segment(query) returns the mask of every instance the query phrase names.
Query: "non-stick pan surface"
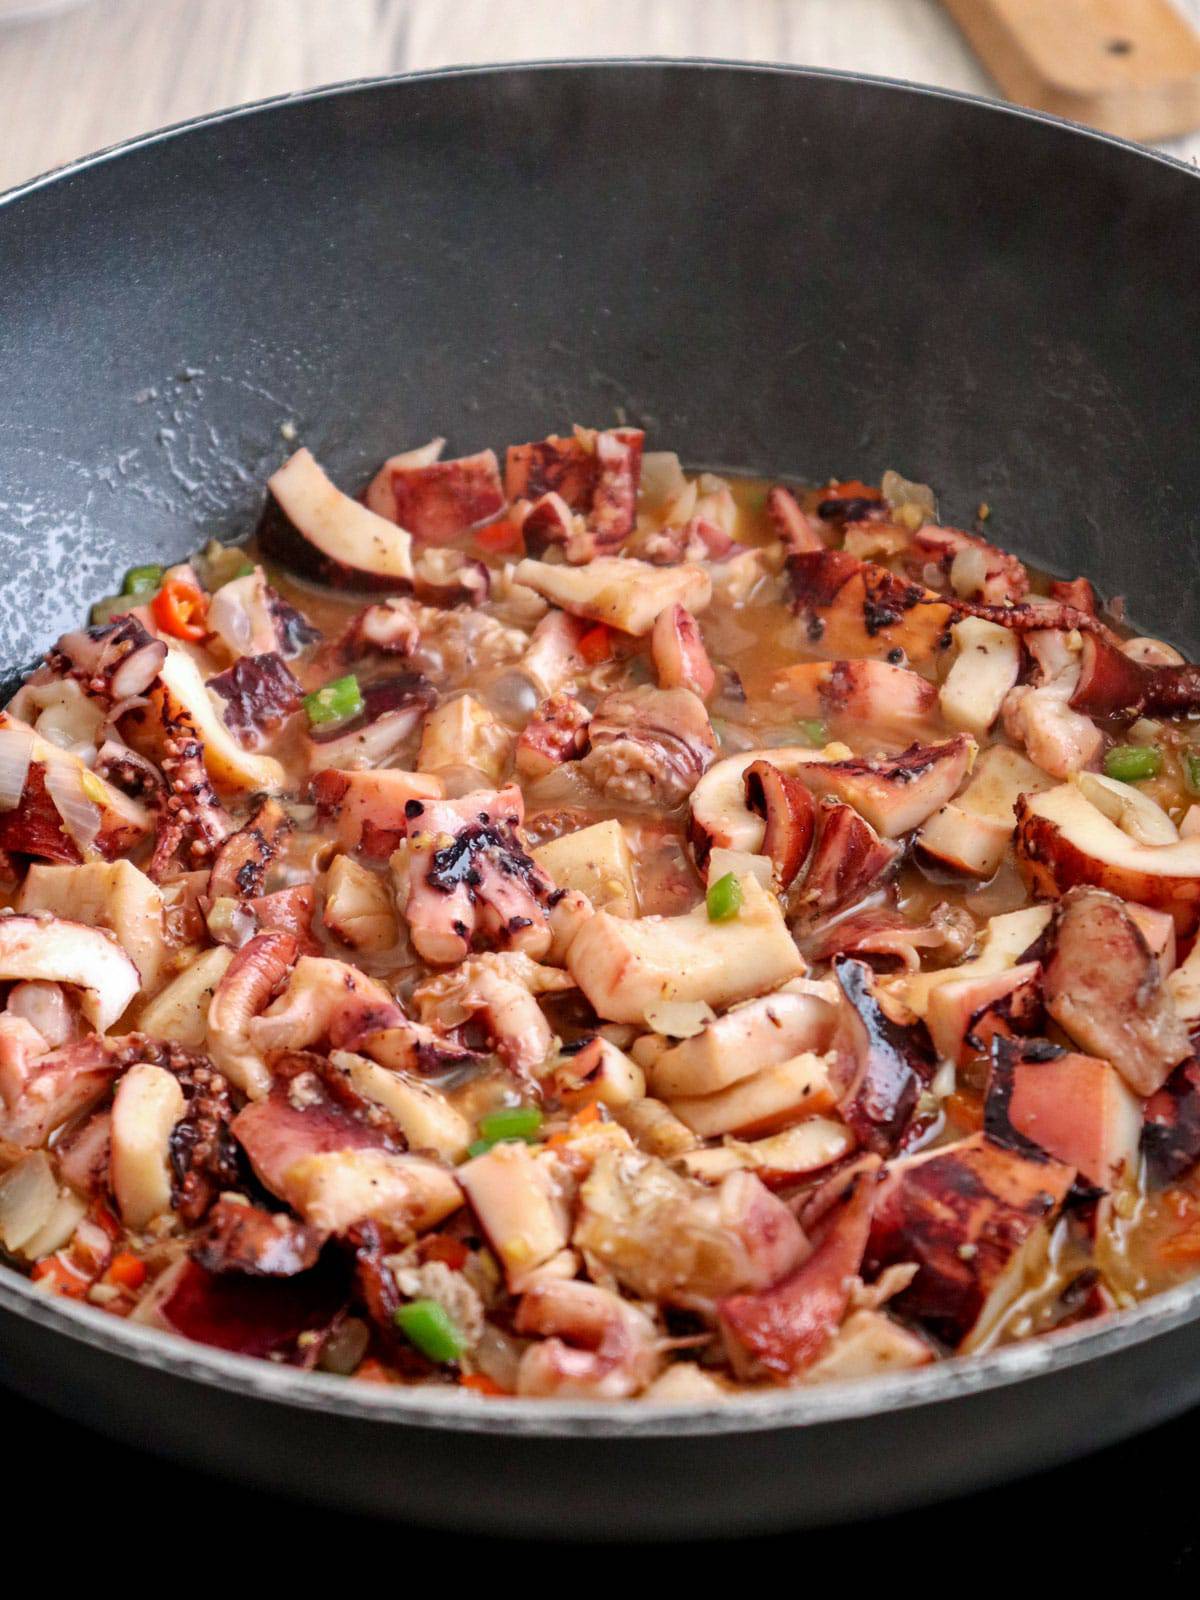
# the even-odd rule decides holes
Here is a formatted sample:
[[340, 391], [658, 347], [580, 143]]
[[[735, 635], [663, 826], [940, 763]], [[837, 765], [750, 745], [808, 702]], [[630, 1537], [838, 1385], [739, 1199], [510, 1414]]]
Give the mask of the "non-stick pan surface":
[[[208, 537], [245, 531], [294, 429], [342, 483], [357, 487], [385, 454], [444, 430], [456, 452], [539, 435], [570, 422], [636, 421], [692, 463], [798, 475], [876, 475], [889, 465], [938, 486], [950, 522], [989, 502], [995, 538], [1030, 559], [1126, 596], [1132, 618], [1195, 653], [1200, 472], [1191, 396], [1200, 361], [1200, 184], [1189, 168], [1050, 120], [928, 90], [802, 71], [704, 64], [616, 63], [454, 72], [328, 91], [211, 119], [85, 163], [0, 201], [0, 676], [14, 674], [133, 563], [177, 559]], [[42, 1295], [0, 1268], [0, 1377], [51, 1405], [147, 1447], [325, 1501], [453, 1526], [547, 1536], [699, 1535], [812, 1524], [917, 1503], [1058, 1462], [1159, 1420], [1200, 1399], [1200, 1292], [1186, 1288], [1089, 1330], [868, 1385], [758, 1396], [706, 1411], [520, 1404], [354, 1386], [188, 1346]]]

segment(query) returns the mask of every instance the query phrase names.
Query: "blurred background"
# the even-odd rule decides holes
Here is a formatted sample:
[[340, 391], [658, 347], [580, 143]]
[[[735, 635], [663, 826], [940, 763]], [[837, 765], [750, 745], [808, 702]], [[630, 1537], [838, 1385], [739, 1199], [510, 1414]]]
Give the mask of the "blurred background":
[[1036, 103], [1196, 160], [1200, 152], [1200, 0], [0, 0], [0, 190], [129, 136], [224, 107], [346, 79], [486, 61], [633, 55], [700, 56], [798, 63], [885, 75]]

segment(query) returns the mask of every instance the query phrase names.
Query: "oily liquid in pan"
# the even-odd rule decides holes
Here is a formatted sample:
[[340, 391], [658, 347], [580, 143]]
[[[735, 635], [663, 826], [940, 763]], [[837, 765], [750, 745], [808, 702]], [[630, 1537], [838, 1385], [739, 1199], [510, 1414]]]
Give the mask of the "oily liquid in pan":
[[[719, 681], [708, 703], [720, 759], [743, 751], [836, 740], [861, 757], [897, 752], [917, 737], [925, 744], [952, 736], [935, 707], [919, 728], [901, 737], [839, 719], [820, 729], [773, 692], [779, 672], [799, 661], [830, 659], [790, 604], [778, 531], [766, 511], [770, 480], [730, 479], [737, 542], [769, 551], [762, 576], [748, 595], [733, 601], [719, 592], [701, 617], [704, 644]], [[1045, 1257], [1031, 1262], [1004, 1315], [964, 1350], [1025, 1338], [1088, 1315], [1088, 1297], [1102, 1284], [1108, 1306], [1124, 1306], [1191, 1276], [1200, 1254], [1200, 1190], [1188, 1173], [1177, 1184], [1154, 1192], [1132, 1182], [1106, 1202], [1106, 1224], [1094, 1234], [1074, 1213], [1056, 1222]], [[532, 848], [610, 816], [620, 819], [632, 849], [632, 869], [641, 915], [679, 916], [702, 902], [705, 889], [689, 838], [687, 802], [668, 808], [597, 795], [568, 765], [525, 784], [526, 839]], [[926, 925], [938, 906], [950, 906], [980, 929], [988, 919], [1033, 903], [1009, 853], [990, 882], [972, 883], [917, 866], [907, 852], [895, 877], [895, 907], [914, 926]], [[335, 851], [327, 832], [302, 804], [313, 763], [304, 719], [297, 715], [269, 748], [286, 772], [285, 793], [300, 798], [293, 830], [283, 839], [263, 886], [266, 891], [322, 878]], [[923, 1132], [911, 1149], [932, 1150], [965, 1138], [980, 1128], [989, 1073], [983, 1055], [960, 1067], [952, 1092], [923, 1102]], [[410, 1381], [440, 1381], [447, 1369], [380, 1342], [357, 1314], [344, 1332], [328, 1338], [324, 1366]], [[469, 690], [515, 734], [536, 705], [510, 666], [470, 660], [439, 682], [442, 700]], [[373, 596], [342, 592], [299, 578], [271, 559], [264, 561], [272, 586], [331, 642], [340, 638]], [[493, 1060], [490, 1064], [451, 1068], [428, 1080], [472, 1127], [514, 1101], [514, 1079]], [[428, 970], [402, 936], [394, 948], [357, 954], [319, 928], [320, 954], [352, 962], [406, 1002]], [[593, 704], [611, 690], [656, 682], [649, 640], [613, 635], [581, 691]], [[1178, 820], [1191, 804], [1186, 768], [1187, 726], [1163, 723], [1158, 731], [1162, 770], [1138, 787]], [[154, 1238], [122, 1236], [120, 1253], [144, 1260], [147, 1280], [136, 1295], [92, 1293], [93, 1300], [127, 1315], [153, 1291], [154, 1276], [178, 1256], [178, 1234], [167, 1229]], [[678, 1337], [682, 1354], [697, 1352], [725, 1384], [733, 1381], [703, 1322], [676, 1308], [665, 1313], [660, 1332]], [[543, 997], [542, 1008], [562, 1041], [592, 1036], [597, 1022], [575, 990]], [[327, 647], [317, 644], [289, 663], [304, 692], [317, 691], [340, 670]], [[416, 769], [420, 725], [385, 765]], [[363, 686], [395, 669], [395, 661], [359, 662]], [[653, 529], [661, 511], [643, 495], [639, 533]], [[449, 542], [474, 559], [480, 555], [473, 533]], [[813, 515], [829, 491], [814, 490], [799, 503]], [[816, 1188], [826, 1173], [784, 1189], [790, 1195]], [[1128, 719], [1105, 728], [1118, 744], [1128, 736]], [[504, 1306], [495, 1319], [505, 1335], [511, 1332], [511, 1309]], [[1049, 579], [1031, 571], [1032, 592], [1045, 595]], [[249, 564], [264, 558], [253, 539], [243, 549]], [[937, 679], [945, 676], [944, 661], [917, 668]], [[519, 606], [486, 602], [514, 622]], [[895, 974], [895, 963], [878, 962], [885, 986]], [[983, 744], [1007, 739], [999, 723]], [[510, 558], [490, 556], [494, 576]]]

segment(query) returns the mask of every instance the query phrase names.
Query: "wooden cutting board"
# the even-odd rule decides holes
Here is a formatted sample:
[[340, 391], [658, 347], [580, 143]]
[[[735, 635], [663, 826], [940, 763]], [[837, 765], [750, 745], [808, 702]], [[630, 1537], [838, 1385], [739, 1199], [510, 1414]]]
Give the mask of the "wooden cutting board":
[[1166, 0], [942, 0], [1004, 95], [1023, 105], [1052, 112], [1118, 135], [1142, 141], [1164, 140], [1200, 127], [1200, 33]]

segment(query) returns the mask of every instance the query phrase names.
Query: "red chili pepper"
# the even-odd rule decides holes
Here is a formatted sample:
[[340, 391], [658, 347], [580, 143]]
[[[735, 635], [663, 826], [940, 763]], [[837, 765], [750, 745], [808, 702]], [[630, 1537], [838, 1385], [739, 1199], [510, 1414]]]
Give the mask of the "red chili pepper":
[[146, 1265], [130, 1251], [122, 1251], [115, 1255], [105, 1275], [107, 1281], [132, 1292], [141, 1288], [147, 1277]]
[[578, 643], [578, 652], [589, 665], [596, 665], [609, 659], [612, 654], [612, 643], [610, 629], [604, 624], [598, 623], [583, 634]]
[[207, 596], [195, 585], [176, 579], [170, 579], [163, 586], [153, 601], [151, 609], [156, 626], [163, 632], [177, 638], [191, 642], [200, 642], [206, 635], [205, 619], [208, 605]]

